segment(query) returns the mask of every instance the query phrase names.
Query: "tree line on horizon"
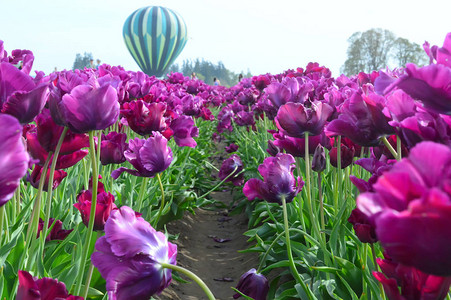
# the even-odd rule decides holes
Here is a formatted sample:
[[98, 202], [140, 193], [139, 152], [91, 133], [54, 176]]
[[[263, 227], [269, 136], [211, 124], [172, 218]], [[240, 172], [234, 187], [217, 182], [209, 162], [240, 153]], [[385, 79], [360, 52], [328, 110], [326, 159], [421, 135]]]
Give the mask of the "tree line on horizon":
[[[368, 73], [389, 67], [394, 68], [404, 67], [409, 62], [422, 66], [428, 62], [428, 58], [423, 49], [420, 45], [410, 41], [406, 38], [398, 37], [392, 32], [388, 30], [379, 28], [373, 28], [363, 32], [355, 32], [348, 40], [347, 58], [340, 70], [343, 74], [350, 76], [358, 73], [362, 71]], [[180, 72], [186, 76], [190, 76], [195, 73], [196, 77], [213, 86], [213, 80], [215, 77], [220, 80], [221, 85], [230, 87], [238, 83], [238, 74], [226, 68], [222, 61], [215, 64], [203, 58], [197, 58], [192, 60], [184, 60], [180, 65], [176, 63], [169, 66], [165, 73], [176, 72]], [[83, 69], [89, 66], [90, 61], [93, 57], [91, 53], [86, 52], [82, 55], [77, 53], [72, 69]], [[253, 77], [249, 70], [246, 73], [242, 72], [244, 78]]]

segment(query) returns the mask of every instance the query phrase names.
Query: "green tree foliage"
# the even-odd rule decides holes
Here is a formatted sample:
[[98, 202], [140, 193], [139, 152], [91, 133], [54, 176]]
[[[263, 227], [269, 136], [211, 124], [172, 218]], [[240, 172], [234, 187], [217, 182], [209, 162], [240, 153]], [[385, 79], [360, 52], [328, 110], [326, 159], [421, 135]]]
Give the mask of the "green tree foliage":
[[[219, 79], [222, 85], [227, 86], [232, 86], [237, 84], [239, 75], [227, 69], [221, 61], [216, 64], [206, 60], [198, 58], [194, 60], [184, 60], [181, 66], [174, 64], [168, 69], [167, 73], [174, 72], [178, 72], [182, 73], [186, 76], [190, 76], [194, 72], [198, 78], [204, 81], [208, 84], [213, 85], [213, 78], [215, 77]], [[242, 75], [245, 77], [253, 77], [248, 70], [247, 73]]]
[[428, 59], [426, 54], [422, 47], [416, 43], [412, 43], [408, 40], [404, 38], [397, 38], [394, 45], [393, 50], [393, 55], [396, 61], [398, 66], [402, 66], [402, 67], [406, 65], [406, 63], [412, 62], [418, 65], [423, 65], [428, 63]]
[[92, 53], [89, 53], [85, 52], [83, 56], [79, 53], [76, 54], [76, 57], [73, 66], [72, 70], [79, 69], [83, 69], [90, 66], [90, 60], [94, 58], [93, 57]]
[[411, 42], [404, 38], [397, 38], [391, 31], [378, 28], [374, 28], [363, 32], [355, 32], [348, 40], [349, 46], [347, 52], [348, 57], [341, 70], [344, 74], [349, 75], [357, 74], [362, 71], [368, 73], [375, 70], [379, 70], [389, 66], [400, 67], [404, 67], [407, 62], [412, 62], [420, 65], [426, 63], [426, 56], [420, 45]]

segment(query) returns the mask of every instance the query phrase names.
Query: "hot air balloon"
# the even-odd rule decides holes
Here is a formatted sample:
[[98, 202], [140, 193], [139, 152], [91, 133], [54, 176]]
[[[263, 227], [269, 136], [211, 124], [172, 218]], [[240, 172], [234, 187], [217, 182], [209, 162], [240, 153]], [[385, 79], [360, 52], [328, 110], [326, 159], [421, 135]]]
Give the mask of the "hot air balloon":
[[154, 75], [161, 78], [164, 72], [174, 61], [183, 49], [187, 41], [187, 33], [186, 24], [179, 14], [170, 9], [159, 6], [149, 6], [138, 9], [129, 16], [125, 22], [123, 28], [123, 35], [126, 45], [132, 56], [143, 72], [150, 76]]

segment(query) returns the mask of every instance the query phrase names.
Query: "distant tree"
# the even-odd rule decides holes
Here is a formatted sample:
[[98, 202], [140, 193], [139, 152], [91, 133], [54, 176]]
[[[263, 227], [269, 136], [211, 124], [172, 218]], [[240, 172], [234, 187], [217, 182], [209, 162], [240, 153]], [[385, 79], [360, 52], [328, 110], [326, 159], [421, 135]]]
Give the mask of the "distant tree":
[[76, 54], [76, 57], [73, 66], [72, 70], [79, 69], [84, 69], [85, 67], [89, 67], [90, 61], [92, 59], [93, 59], [92, 53], [89, 53], [85, 52], [83, 56], [79, 53]]
[[397, 38], [391, 31], [378, 28], [374, 28], [363, 32], [355, 32], [348, 40], [349, 44], [347, 52], [347, 59], [342, 67], [341, 71], [348, 76], [358, 73], [362, 71], [368, 73], [375, 70], [379, 70], [391, 65], [395, 67], [404, 67], [409, 61], [418, 65], [423, 65], [427, 63], [427, 58], [421, 46], [404, 38]]
[[364, 32], [356, 32], [348, 39], [349, 45], [347, 52], [348, 57], [342, 68], [342, 72], [348, 75], [356, 74], [362, 71], [367, 72], [384, 68], [388, 65], [391, 49], [395, 42], [395, 36], [392, 32], [378, 28], [374, 29], [371, 29]]
[[423, 65], [428, 63], [428, 58], [425, 52], [421, 46], [408, 40], [404, 38], [396, 38], [393, 48], [393, 58], [395, 61], [396, 65], [400, 67], [404, 67], [407, 63], [412, 62], [418, 65]]

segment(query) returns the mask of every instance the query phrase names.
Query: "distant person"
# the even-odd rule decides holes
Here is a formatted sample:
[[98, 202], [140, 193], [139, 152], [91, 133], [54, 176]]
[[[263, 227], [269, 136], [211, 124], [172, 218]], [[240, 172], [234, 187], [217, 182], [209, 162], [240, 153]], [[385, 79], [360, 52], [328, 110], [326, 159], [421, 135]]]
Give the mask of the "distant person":
[[95, 60], [91, 59], [90, 60], [88, 67], [89, 68], [93, 68], [91, 69], [95, 68], [94, 61]]
[[215, 76], [213, 80], [214, 81], [214, 85], [217, 86], [221, 85], [220, 84], [219, 78], [218, 80]]
[[194, 72], [192, 72], [191, 77], [191, 79], [197, 79], [196, 73]]
[[96, 69], [98, 69], [100, 65], [101, 61], [102, 60], [98, 59], [95, 61], [97, 62], [96, 67]]
[[241, 82], [242, 78], [243, 80], [243, 75], [240, 73], [238, 77], [238, 82]]

